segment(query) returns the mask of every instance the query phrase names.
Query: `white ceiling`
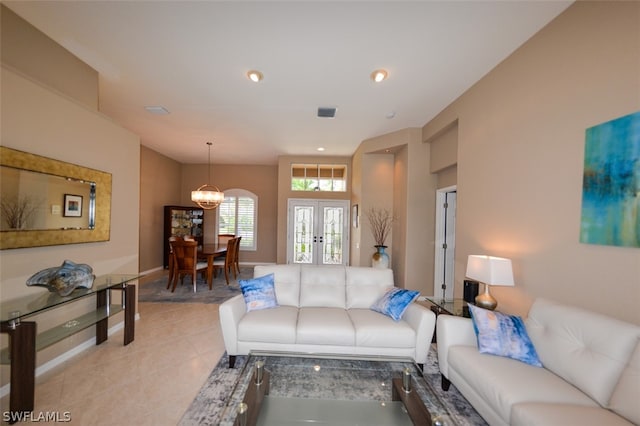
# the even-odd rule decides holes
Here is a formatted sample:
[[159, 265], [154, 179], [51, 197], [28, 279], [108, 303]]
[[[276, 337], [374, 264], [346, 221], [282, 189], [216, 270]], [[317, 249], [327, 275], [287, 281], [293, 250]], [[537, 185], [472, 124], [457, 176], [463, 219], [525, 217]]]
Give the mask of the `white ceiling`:
[[[142, 144], [182, 163], [207, 163], [207, 141], [213, 141], [212, 162], [232, 164], [276, 164], [279, 155], [351, 155], [363, 140], [397, 130], [422, 126], [572, 3], [568, 1], [336, 1], [245, 2], [241, 1], [4, 1], [4, 4], [100, 72], [100, 110], [140, 137]], [[368, 77], [377, 67], [389, 70], [389, 79], [376, 85]], [[337, 107], [334, 119], [316, 118], [317, 107]], [[258, 85], [246, 79], [246, 71], [258, 68], [265, 76]], [[161, 105], [171, 112], [167, 115], [151, 115], [143, 107]]]

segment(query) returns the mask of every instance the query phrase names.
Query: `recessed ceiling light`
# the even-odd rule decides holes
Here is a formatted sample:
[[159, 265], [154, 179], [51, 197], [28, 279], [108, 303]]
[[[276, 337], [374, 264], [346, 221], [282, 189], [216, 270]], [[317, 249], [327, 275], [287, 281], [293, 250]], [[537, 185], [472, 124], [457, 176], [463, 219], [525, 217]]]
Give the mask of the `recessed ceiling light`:
[[254, 70], [249, 70], [246, 75], [249, 79], [254, 82], [259, 82], [263, 79], [263, 75], [260, 71]]
[[318, 146], [317, 151], [321, 152], [325, 151], [325, 148], [323, 147], [319, 147]]
[[373, 71], [370, 76], [370, 77], [373, 81], [377, 83], [381, 82], [387, 78], [388, 74], [387, 70], [382, 69], [378, 69], [378, 70]]
[[161, 106], [145, 106], [144, 109], [150, 113], [158, 115], [164, 115], [169, 114], [169, 111], [165, 108]]

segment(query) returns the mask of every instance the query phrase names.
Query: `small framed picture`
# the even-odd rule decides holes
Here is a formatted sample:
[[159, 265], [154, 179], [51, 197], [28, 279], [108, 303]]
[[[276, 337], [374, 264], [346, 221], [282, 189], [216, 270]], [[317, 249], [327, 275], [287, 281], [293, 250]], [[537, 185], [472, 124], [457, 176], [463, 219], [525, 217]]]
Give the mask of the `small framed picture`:
[[82, 211], [83, 197], [79, 195], [65, 194], [64, 197], [64, 208], [63, 217], [82, 217]]
[[358, 204], [354, 204], [352, 208], [352, 218], [353, 226], [354, 228], [358, 228], [359, 222], [359, 218], [358, 213], [359, 213], [358, 209]]

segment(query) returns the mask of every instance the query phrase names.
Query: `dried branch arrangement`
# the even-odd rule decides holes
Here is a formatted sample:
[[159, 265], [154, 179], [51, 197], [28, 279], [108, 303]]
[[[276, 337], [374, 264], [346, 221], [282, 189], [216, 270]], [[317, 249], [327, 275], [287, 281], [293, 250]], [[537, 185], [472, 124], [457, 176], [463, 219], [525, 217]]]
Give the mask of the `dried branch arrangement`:
[[20, 229], [27, 224], [27, 220], [34, 214], [38, 207], [38, 203], [34, 201], [31, 197], [26, 196], [24, 197], [13, 197], [3, 198], [0, 203], [0, 210], [5, 221], [10, 229]]
[[376, 246], [384, 246], [387, 238], [391, 230], [394, 219], [393, 215], [386, 209], [377, 209], [372, 207], [366, 212], [366, 216], [369, 222]]

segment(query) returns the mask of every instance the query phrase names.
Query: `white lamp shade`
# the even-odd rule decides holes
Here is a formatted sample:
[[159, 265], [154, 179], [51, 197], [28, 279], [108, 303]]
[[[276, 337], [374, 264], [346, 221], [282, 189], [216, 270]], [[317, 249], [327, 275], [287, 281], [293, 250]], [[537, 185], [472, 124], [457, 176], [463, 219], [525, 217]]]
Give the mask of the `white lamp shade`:
[[512, 269], [512, 264], [510, 259], [481, 255], [469, 255], [467, 265], [466, 276], [471, 279], [479, 281], [485, 284], [503, 286], [514, 286], [513, 274]]

